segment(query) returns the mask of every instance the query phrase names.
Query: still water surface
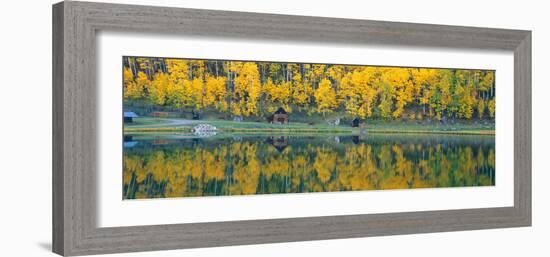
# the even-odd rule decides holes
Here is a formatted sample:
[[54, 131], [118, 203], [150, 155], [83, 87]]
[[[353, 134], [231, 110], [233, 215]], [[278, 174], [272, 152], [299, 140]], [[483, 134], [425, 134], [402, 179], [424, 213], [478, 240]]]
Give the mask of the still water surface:
[[240, 195], [371, 190], [485, 186], [495, 185], [495, 136], [406, 135], [337, 136], [333, 135], [305, 136], [247, 136], [196, 138], [173, 138], [160, 136], [125, 136], [123, 163], [123, 199], [132, 199]]

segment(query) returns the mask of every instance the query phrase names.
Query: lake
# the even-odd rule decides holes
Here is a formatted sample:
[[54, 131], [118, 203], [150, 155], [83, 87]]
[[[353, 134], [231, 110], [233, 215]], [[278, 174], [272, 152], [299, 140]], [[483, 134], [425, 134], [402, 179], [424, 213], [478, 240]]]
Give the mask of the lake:
[[123, 199], [135, 199], [214, 196], [348, 191], [483, 186], [495, 186], [495, 137], [490, 135], [476, 136], [389, 134], [371, 134], [367, 136], [333, 135], [306, 136], [270, 135], [192, 137], [159, 135], [135, 136], [125, 136], [123, 162]]

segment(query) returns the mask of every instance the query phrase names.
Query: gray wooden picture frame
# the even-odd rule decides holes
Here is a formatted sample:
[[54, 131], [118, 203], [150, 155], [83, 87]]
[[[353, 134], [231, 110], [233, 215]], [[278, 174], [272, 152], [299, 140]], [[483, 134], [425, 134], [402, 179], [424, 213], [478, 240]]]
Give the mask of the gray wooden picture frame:
[[[53, 5], [53, 252], [63, 255], [79, 255], [252, 244], [420, 233], [531, 226], [531, 31], [450, 26], [266, 14], [82, 2], [66, 1]], [[172, 34], [250, 39], [359, 44], [368, 44], [514, 51], [514, 207], [509, 207], [374, 214], [220, 222], [101, 228], [96, 226], [96, 117], [97, 113], [96, 74], [96, 33], [102, 30], [128, 32], [168, 33]]]

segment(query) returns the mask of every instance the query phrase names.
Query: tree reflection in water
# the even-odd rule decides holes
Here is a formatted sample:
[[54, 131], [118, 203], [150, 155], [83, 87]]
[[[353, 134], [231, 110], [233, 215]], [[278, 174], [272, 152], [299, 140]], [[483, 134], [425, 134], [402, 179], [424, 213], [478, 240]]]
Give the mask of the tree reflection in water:
[[488, 186], [495, 185], [495, 151], [494, 136], [466, 136], [370, 135], [365, 138], [354, 136], [255, 136], [182, 139], [145, 139], [133, 138], [124, 150], [123, 199], [131, 199], [262, 194], [397, 189], [453, 187]]

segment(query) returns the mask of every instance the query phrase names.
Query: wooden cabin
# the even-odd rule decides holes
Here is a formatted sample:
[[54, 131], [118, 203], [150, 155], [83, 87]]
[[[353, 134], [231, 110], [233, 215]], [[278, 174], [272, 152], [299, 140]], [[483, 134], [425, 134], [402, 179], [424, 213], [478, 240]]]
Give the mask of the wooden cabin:
[[124, 112], [124, 116], [123, 114], [124, 119], [124, 123], [131, 123], [133, 122], [133, 118], [137, 118], [139, 117], [136, 113], [132, 112]]
[[352, 120], [352, 122], [351, 126], [354, 127], [359, 127], [360, 124], [360, 120], [357, 118], [356, 118]]
[[289, 120], [288, 119], [288, 114], [284, 108], [283, 107], [279, 107], [277, 111], [272, 115], [271, 123], [278, 124], [287, 124]]

